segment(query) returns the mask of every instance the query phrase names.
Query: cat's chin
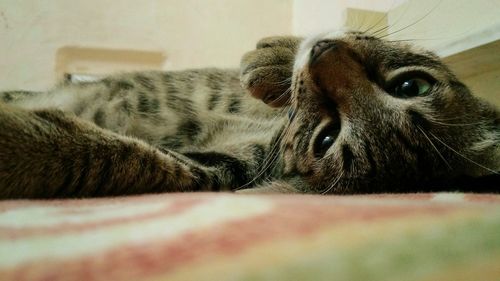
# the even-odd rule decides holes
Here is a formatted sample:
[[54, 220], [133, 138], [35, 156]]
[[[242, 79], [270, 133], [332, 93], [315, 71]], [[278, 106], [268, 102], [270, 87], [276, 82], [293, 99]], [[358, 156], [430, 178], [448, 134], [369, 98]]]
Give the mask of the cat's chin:
[[[467, 169], [465, 175], [476, 178], [485, 177], [493, 175], [500, 175], [500, 146], [495, 146], [495, 147], [484, 152], [482, 157], [481, 161], [473, 162], [471, 160], [471, 165], [469, 169]], [[497, 185], [500, 185], [500, 181], [498, 181]], [[481, 165], [477, 163], [483, 164]]]

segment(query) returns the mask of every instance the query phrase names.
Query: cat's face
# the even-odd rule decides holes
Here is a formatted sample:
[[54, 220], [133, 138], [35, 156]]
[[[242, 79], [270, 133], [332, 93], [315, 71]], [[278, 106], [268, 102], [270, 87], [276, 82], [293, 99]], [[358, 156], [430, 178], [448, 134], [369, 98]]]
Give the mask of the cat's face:
[[305, 41], [301, 46], [296, 58], [292, 83], [292, 95], [290, 119], [282, 141], [285, 175], [299, 175], [311, 192], [328, 193], [346, 193], [392, 191], [401, 191], [418, 188], [425, 189], [428, 181], [453, 178], [461, 175], [480, 176], [499, 169], [499, 116], [496, 110], [473, 97], [465, 87], [434, 54], [397, 42], [388, 42], [358, 33], [348, 33], [324, 36]]

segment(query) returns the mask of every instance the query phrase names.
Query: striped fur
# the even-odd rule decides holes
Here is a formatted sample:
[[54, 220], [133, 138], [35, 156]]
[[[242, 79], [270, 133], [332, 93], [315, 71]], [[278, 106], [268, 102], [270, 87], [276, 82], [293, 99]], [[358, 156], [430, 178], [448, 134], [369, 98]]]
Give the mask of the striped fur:
[[[350, 33], [337, 37], [316, 37], [299, 45], [301, 39], [290, 37], [267, 38], [258, 43], [257, 49], [243, 56], [241, 70], [204, 69], [173, 72], [146, 72], [115, 75], [96, 82], [64, 84], [44, 93], [6, 92], [0, 94], [0, 198], [39, 198], [107, 196], [157, 192], [234, 190], [245, 188], [257, 192], [351, 193], [431, 190], [460, 188], [478, 191], [499, 191], [496, 185], [500, 163], [499, 112], [494, 108], [476, 99], [433, 54], [399, 43], [391, 43], [358, 33]], [[395, 77], [413, 74], [432, 79], [432, 87], [424, 97], [401, 98], [392, 96], [388, 86]]]

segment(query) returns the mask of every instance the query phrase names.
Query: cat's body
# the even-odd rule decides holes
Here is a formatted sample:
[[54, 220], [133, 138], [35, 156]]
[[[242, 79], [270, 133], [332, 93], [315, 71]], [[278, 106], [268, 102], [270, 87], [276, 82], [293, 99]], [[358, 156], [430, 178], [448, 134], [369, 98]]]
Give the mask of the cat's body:
[[95, 82], [67, 83], [47, 92], [27, 95], [22, 93], [15, 97], [15, 93], [10, 93], [9, 104], [31, 110], [56, 108], [93, 123], [100, 127], [119, 134], [137, 138], [161, 149], [171, 149], [181, 153], [204, 151], [208, 149], [221, 152], [241, 147], [242, 143], [253, 143], [266, 146], [270, 141], [269, 130], [276, 130], [276, 122], [269, 122], [276, 118], [280, 111], [262, 105], [260, 101], [248, 97], [248, 93], [240, 86], [239, 70], [224, 70], [212, 68], [174, 72], [165, 72], [155, 71], [119, 74]]
[[[52, 107], [64, 111], [63, 120], [70, 116], [78, 117], [73, 125], [85, 130], [97, 126], [123, 136], [123, 142], [142, 143], [161, 154], [171, 154], [175, 159], [168, 169], [172, 170], [169, 181], [165, 179], [165, 171], [160, 171], [145, 159], [135, 165], [126, 164], [127, 159], [100, 163], [99, 159], [124, 155], [120, 146], [109, 156], [98, 152], [92, 153], [90, 149], [96, 142], [93, 135], [88, 140], [70, 132], [75, 141], [65, 134], [60, 138], [68, 138], [68, 148], [82, 148], [78, 152], [68, 151], [64, 166], [52, 168], [55, 174], [45, 179], [46, 169], [40, 169], [42, 177], [34, 182], [32, 188], [36, 185], [45, 186], [36, 197], [68, 196], [60, 193], [61, 187], [76, 184], [75, 196], [92, 196], [126, 194], [149, 192], [196, 190], [229, 190], [244, 186], [252, 180], [255, 184], [264, 179], [268, 172], [262, 174], [260, 179], [253, 179], [259, 171], [266, 155], [273, 136], [284, 124], [285, 119], [278, 110], [263, 106], [261, 102], [253, 98], [240, 86], [238, 70], [201, 69], [177, 72], [150, 72], [130, 73], [112, 76], [100, 81], [62, 85], [48, 92], [32, 94], [26, 93], [3, 93], [4, 100], [10, 105], [36, 112], [41, 111], [50, 116], [58, 112], [52, 112]], [[121, 182], [122, 188], [115, 187], [114, 180], [103, 179], [103, 175], [110, 165], [124, 166], [124, 177], [150, 177], [147, 181], [136, 184], [128, 181]], [[13, 171], [5, 171], [5, 166], [0, 169], [2, 185], [16, 186], [15, 193], [27, 183]], [[19, 144], [8, 150], [4, 148], [2, 158], [19, 162], [19, 154], [26, 154], [26, 161], [34, 161], [29, 159], [33, 152]], [[47, 145], [61, 132], [58, 122], [50, 120], [46, 128], [49, 139], [38, 145], [26, 144], [35, 149]], [[189, 182], [187, 187], [183, 187], [181, 171], [185, 168], [188, 177], [195, 176], [195, 183]], [[40, 136], [36, 129], [32, 128], [27, 138], [35, 142]], [[94, 191], [90, 193], [80, 192], [76, 190], [88, 190], [93, 184], [97, 190], [109, 190], [105, 192]], [[89, 176], [78, 176], [78, 170], [83, 170], [88, 166]], [[103, 150], [107, 150], [108, 140], [99, 140]], [[34, 170], [26, 170], [26, 177], [33, 177]], [[63, 175], [69, 172], [75, 174], [62, 181]], [[45, 161], [60, 162], [59, 157]], [[188, 174], [194, 167], [196, 175]], [[134, 175], [130, 170], [136, 170], [139, 175]], [[28, 162], [21, 165], [29, 168]], [[15, 131], [14, 127], [4, 131]], [[95, 132], [99, 137], [102, 132]], [[129, 155], [131, 159], [137, 158]]]
[[[261, 41], [257, 49], [243, 57], [240, 82], [239, 71], [210, 69], [175, 72], [148, 72], [117, 75], [95, 82], [62, 85], [49, 92], [33, 94], [14, 92], [0, 94], [0, 117], [0, 198], [36, 197], [78, 197], [135, 194], [148, 192], [251, 189], [258, 191], [284, 191], [321, 193], [402, 192], [457, 188], [457, 180], [487, 178], [487, 182], [469, 183], [465, 187], [473, 191], [500, 191], [496, 183], [500, 166], [500, 129], [498, 110], [470, 96], [468, 91], [434, 55], [396, 43], [389, 43], [358, 33], [351, 33], [333, 38], [316, 38], [304, 42], [299, 50], [297, 38], [274, 38]], [[268, 107], [258, 98], [275, 107], [285, 106], [283, 110]], [[408, 89], [418, 93], [408, 97]], [[394, 95], [396, 89], [405, 96]]]

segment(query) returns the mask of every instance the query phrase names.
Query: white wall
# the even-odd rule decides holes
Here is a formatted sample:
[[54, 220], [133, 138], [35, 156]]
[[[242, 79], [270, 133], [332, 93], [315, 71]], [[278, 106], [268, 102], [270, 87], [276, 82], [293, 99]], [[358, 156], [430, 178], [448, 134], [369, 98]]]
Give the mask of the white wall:
[[41, 90], [51, 86], [58, 78], [55, 71], [56, 53], [59, 48], [66, 46], [72, 46], [164, 52], [166, 61], [162, 69], [176, 69], [213, 66], [224, 67], [234, 67], [238, 66], [241, 55], [254, 47], [258, 39], [266, 36], [291, 33], [292, 0], [140, 0], [21, 0], [0, 0], [0, 90], [23, 88], [33, 90]]

